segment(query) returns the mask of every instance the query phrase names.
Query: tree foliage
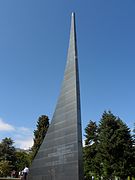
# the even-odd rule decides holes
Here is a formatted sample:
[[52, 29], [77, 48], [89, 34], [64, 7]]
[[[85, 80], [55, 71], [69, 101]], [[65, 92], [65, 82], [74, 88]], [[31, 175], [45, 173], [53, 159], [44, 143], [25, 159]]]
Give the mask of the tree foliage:
[[88, 178], [93, 175], [98, 178], [102, 176], [103, 178], [107, 179], [111, 179], [115, 177], [116, 176], [120, 177], [124, 179], [128, 176], [135, 176], [134, 172], [135, 163], [134, 152], [133, 139], [130, 133], [130, 129], [127, 126], [120, 118], [115, 116], [109, 111], [110, 112], [104, 112], [98, 126], [97, 126], [95, 122], [91, 121], [89, 123], [85, 130], [86, 136], [85, 134], [86, 139], [85, 143], [86, 143], [84, 150], [85, 169], [85, 173]]
[[13, 141], [11, 138], [7, 138], [6, 136], [5, 140], [4, 138], [0, 144], [0, 160], [5, 160], [9, 161], [13, 163], [14, 159], [15, 155], [14, 157], [15, 153], [15, 149], [13, 145], [14, 142]]
[[10, 175], [12, 168], [11, 163], [9, 161], [5, 160], [0, 160], [0, 177], [5, 177], [10, 176]]
[[31, 162], [30, 156], [31, 158], [30, 153], [25, 153], [27, 152], [19, 151], [21, 152], [16, 152], [16, 159], [15, 166], [16, 164], [16, 169], [18, 172], [23, 170], [25, 166], [29, 167]]
[[38, 129], [34, 130], [34, 143], [32, 147], [32, 159], [35, 157], [41, 144], [42, 144], [44, 138], [47, 132], [49, 125], [49, 120], [48, 116], [44, 115], [40, 116], [37, 122], [37, 128]]
[[100, 174], [100, 165], [98, 161], [97, 160], [97, 156], [98, 150], [97, 152], [98, 148], [97, 150], [98, 142], [98, 128], [96, 124], [96, 122], [90, 121], [88, 125], [85, 129], [85, 134], [86, 132], [85, 137], [86, 137], [85, 144], [86, 145], [84, 151], [84, 168], [85, 174], [87, 177], [87, 179], [91, 179], [91, 176], [94, 176], [94, 174]]
[[8, 137], [4, 138], [0, 144], [0, 176], [9, 176], [11, 174], [11, 170], [14, 169], [15, 169], [15, 164], [16, 158], [15, 153], [15, 149], [13, 145], [14, 142], [13, 141], [11, 138], [6, 138]]
[[15, 147], [13, 145], [14, 143], [12, 139], [7, 137], [5, 138], [4, 138], [0, 144], [0, 175], [1, 177], [5, 177], [10, 176], [12, 171], [15, 170], [18, 174], [18, 172], [23, 170], [25, 166], [26, 165], [30, 166], [30, 154], [25, 152], [21, 152], [20, 150], [20, 152], [16, 151]]
[[6, 177], [11, 175], [11, 171], [16, 170], [14, 171], [18, 172], [23, 170], [25, 166], [29, 166], [31, 162], [32, 159], [36, 154], [46, 134], [47, 130], [49, 126], [49, 120], [47, 116], [43, 115], [41, 116], [40, 116], [37, 122], [37, 128], [34, 132], [34, 144], [32, 148], [32, 153], [23, 151], [17, 151], [14, 146], [14, 142], [11, 138], [7, 138], [7, 137], [2, 140], [0, 144], [0, 176], [3, 177], [5, 176]]

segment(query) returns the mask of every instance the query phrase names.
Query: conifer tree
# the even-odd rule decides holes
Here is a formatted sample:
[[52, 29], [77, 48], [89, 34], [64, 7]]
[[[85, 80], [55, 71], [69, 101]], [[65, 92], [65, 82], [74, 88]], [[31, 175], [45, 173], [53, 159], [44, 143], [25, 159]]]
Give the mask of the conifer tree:
[[11, 138], [7, 138], [7, 137], [1, 140], [3, 141], [0, 143], [0, 160], [6, 160], [12, 162], [14, 161], [15, 153], [15, 149], [13, 145], [14, 142], [13, 141]]
[[10, 175], [12, 169], [15, 169], [15, 163], [16, 159], [15, 152], [15, 147], [13, 145], [14, 142], [13, 141], [11, 138], [7, 138], [7, 137], [1, 140], [3, 141], [0, 144], [0, 173], [1, 171], [0, 176], [5, 176], [6, 174], [6, 176]]
[[131, 168], [133, 165], [131, 160], [132, 158], [132, 147], [133, 143], [129, 128], [127, 126], [121, 119], [115, 116], [109, 111], [110, 112], [104, 112], [100, 121], [99, 128], [99, 143], [98, 150], [101, 162], [102, 162], [101, 167], [103, 172], [102, 176], [106, 178], [114, 178], [114, 176], [117, 176], [122, 178], [123, 179], [127, 178], [127, 176], [131, 175], [130, 172]]
[[97, 127], [96, 122], [90, 120], [90, 121], [85, 129], [85, 138], [86, 136], [84, 151], [84, 169], [85, 177], [86, 175], [87, 179], [91, 179], [91, 176], [95, 176], [96, 173], [96, 176], [100, 175], [100, 165], [98, 157], [97, 159], [98, 155], [97, 156], [98, 152], [98, 125]]
[[46, 134], [49, 126], [49, 120], [48, 116], [44, 115], [41, 115], [38, 119], [37, 124], [37, 128], [38, 129], [34, 130], [34, 143], [32, 147], [32, 159], [34, 158], [37, 153], [40, 146], [41, 145]]
[[134, 141], [131, 135], [130, 130], [127, 126], [120, 118], [115, 116], [109, 111], [108, 112], [104, 112], [98, 126], [97, 126], [95, 122], [91, 121], [89, 123], [85, 129], [85, 138], [86, 136], [84, 151], [84, 168], [85, 174], [87, 179], [91, 179], [92, 176], [95, 176], [96, 179], [101, 179], [101, 177], [104, 179], [114, 179], [116, 175], [118, 177], [119, 177], [123, 180], [127, 179], [128, 175], [131, 179], [131, 177], [135, 177], [135, 150]]

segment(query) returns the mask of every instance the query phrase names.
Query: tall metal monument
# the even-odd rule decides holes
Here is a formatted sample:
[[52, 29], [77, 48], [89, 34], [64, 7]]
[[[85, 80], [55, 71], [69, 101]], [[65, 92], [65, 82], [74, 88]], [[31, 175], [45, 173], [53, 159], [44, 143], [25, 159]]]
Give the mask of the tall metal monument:
[[83, 180], [83, 175], [82, 152], [82, 143], [81, 120], [80, 100], [79, 79], [78, 69], [77, 48], [76, 38], [75, 19], [75, 15], [76, 14], [72, 13], [71, 24], [70, 37], [68, 53], [67, 58], [67, 62], [61, 91], [51, 123], [45, 138], [32, 164], [28, 178], [28, 180]]

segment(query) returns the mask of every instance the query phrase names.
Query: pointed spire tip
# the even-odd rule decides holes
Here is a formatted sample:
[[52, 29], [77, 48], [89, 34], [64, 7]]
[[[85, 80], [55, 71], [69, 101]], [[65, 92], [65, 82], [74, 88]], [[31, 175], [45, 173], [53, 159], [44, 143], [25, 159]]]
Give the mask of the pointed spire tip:
[[72, 17], [75, 16], [75, 12], [72, 12]]

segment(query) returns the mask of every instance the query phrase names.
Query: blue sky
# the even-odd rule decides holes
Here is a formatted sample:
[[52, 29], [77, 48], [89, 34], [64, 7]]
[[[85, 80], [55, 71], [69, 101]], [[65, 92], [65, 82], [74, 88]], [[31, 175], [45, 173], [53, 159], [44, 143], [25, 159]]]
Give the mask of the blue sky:
[[81, 96], [82, 122], [83, 133], [86, 126], [90, 119], [98, 122], [104, 110], [111, 110], [117, 116], [119, 116], [132, 130], [135, 119], [135, 63], [135, 0], [118, 0], [88, 0], [82, 1], [60, 0], [56, 1], [52, 0], [25, 0], [21, 1], [17, 0], [1, 0], [0, 3], [0, 140], [5, 137], [11, 137], [15, 142], [17, 147], [26, 148], [30, 147], [32, 142], [33, 130], [35, 129], [37, 120], [40, 115], [45, 114], [51, 119], [54, 111], [63, 78], [66, 60], [69, 39], [70, 21], [71, 12], [74, 11], [76, 15], [77, 36], [78, 48]]

